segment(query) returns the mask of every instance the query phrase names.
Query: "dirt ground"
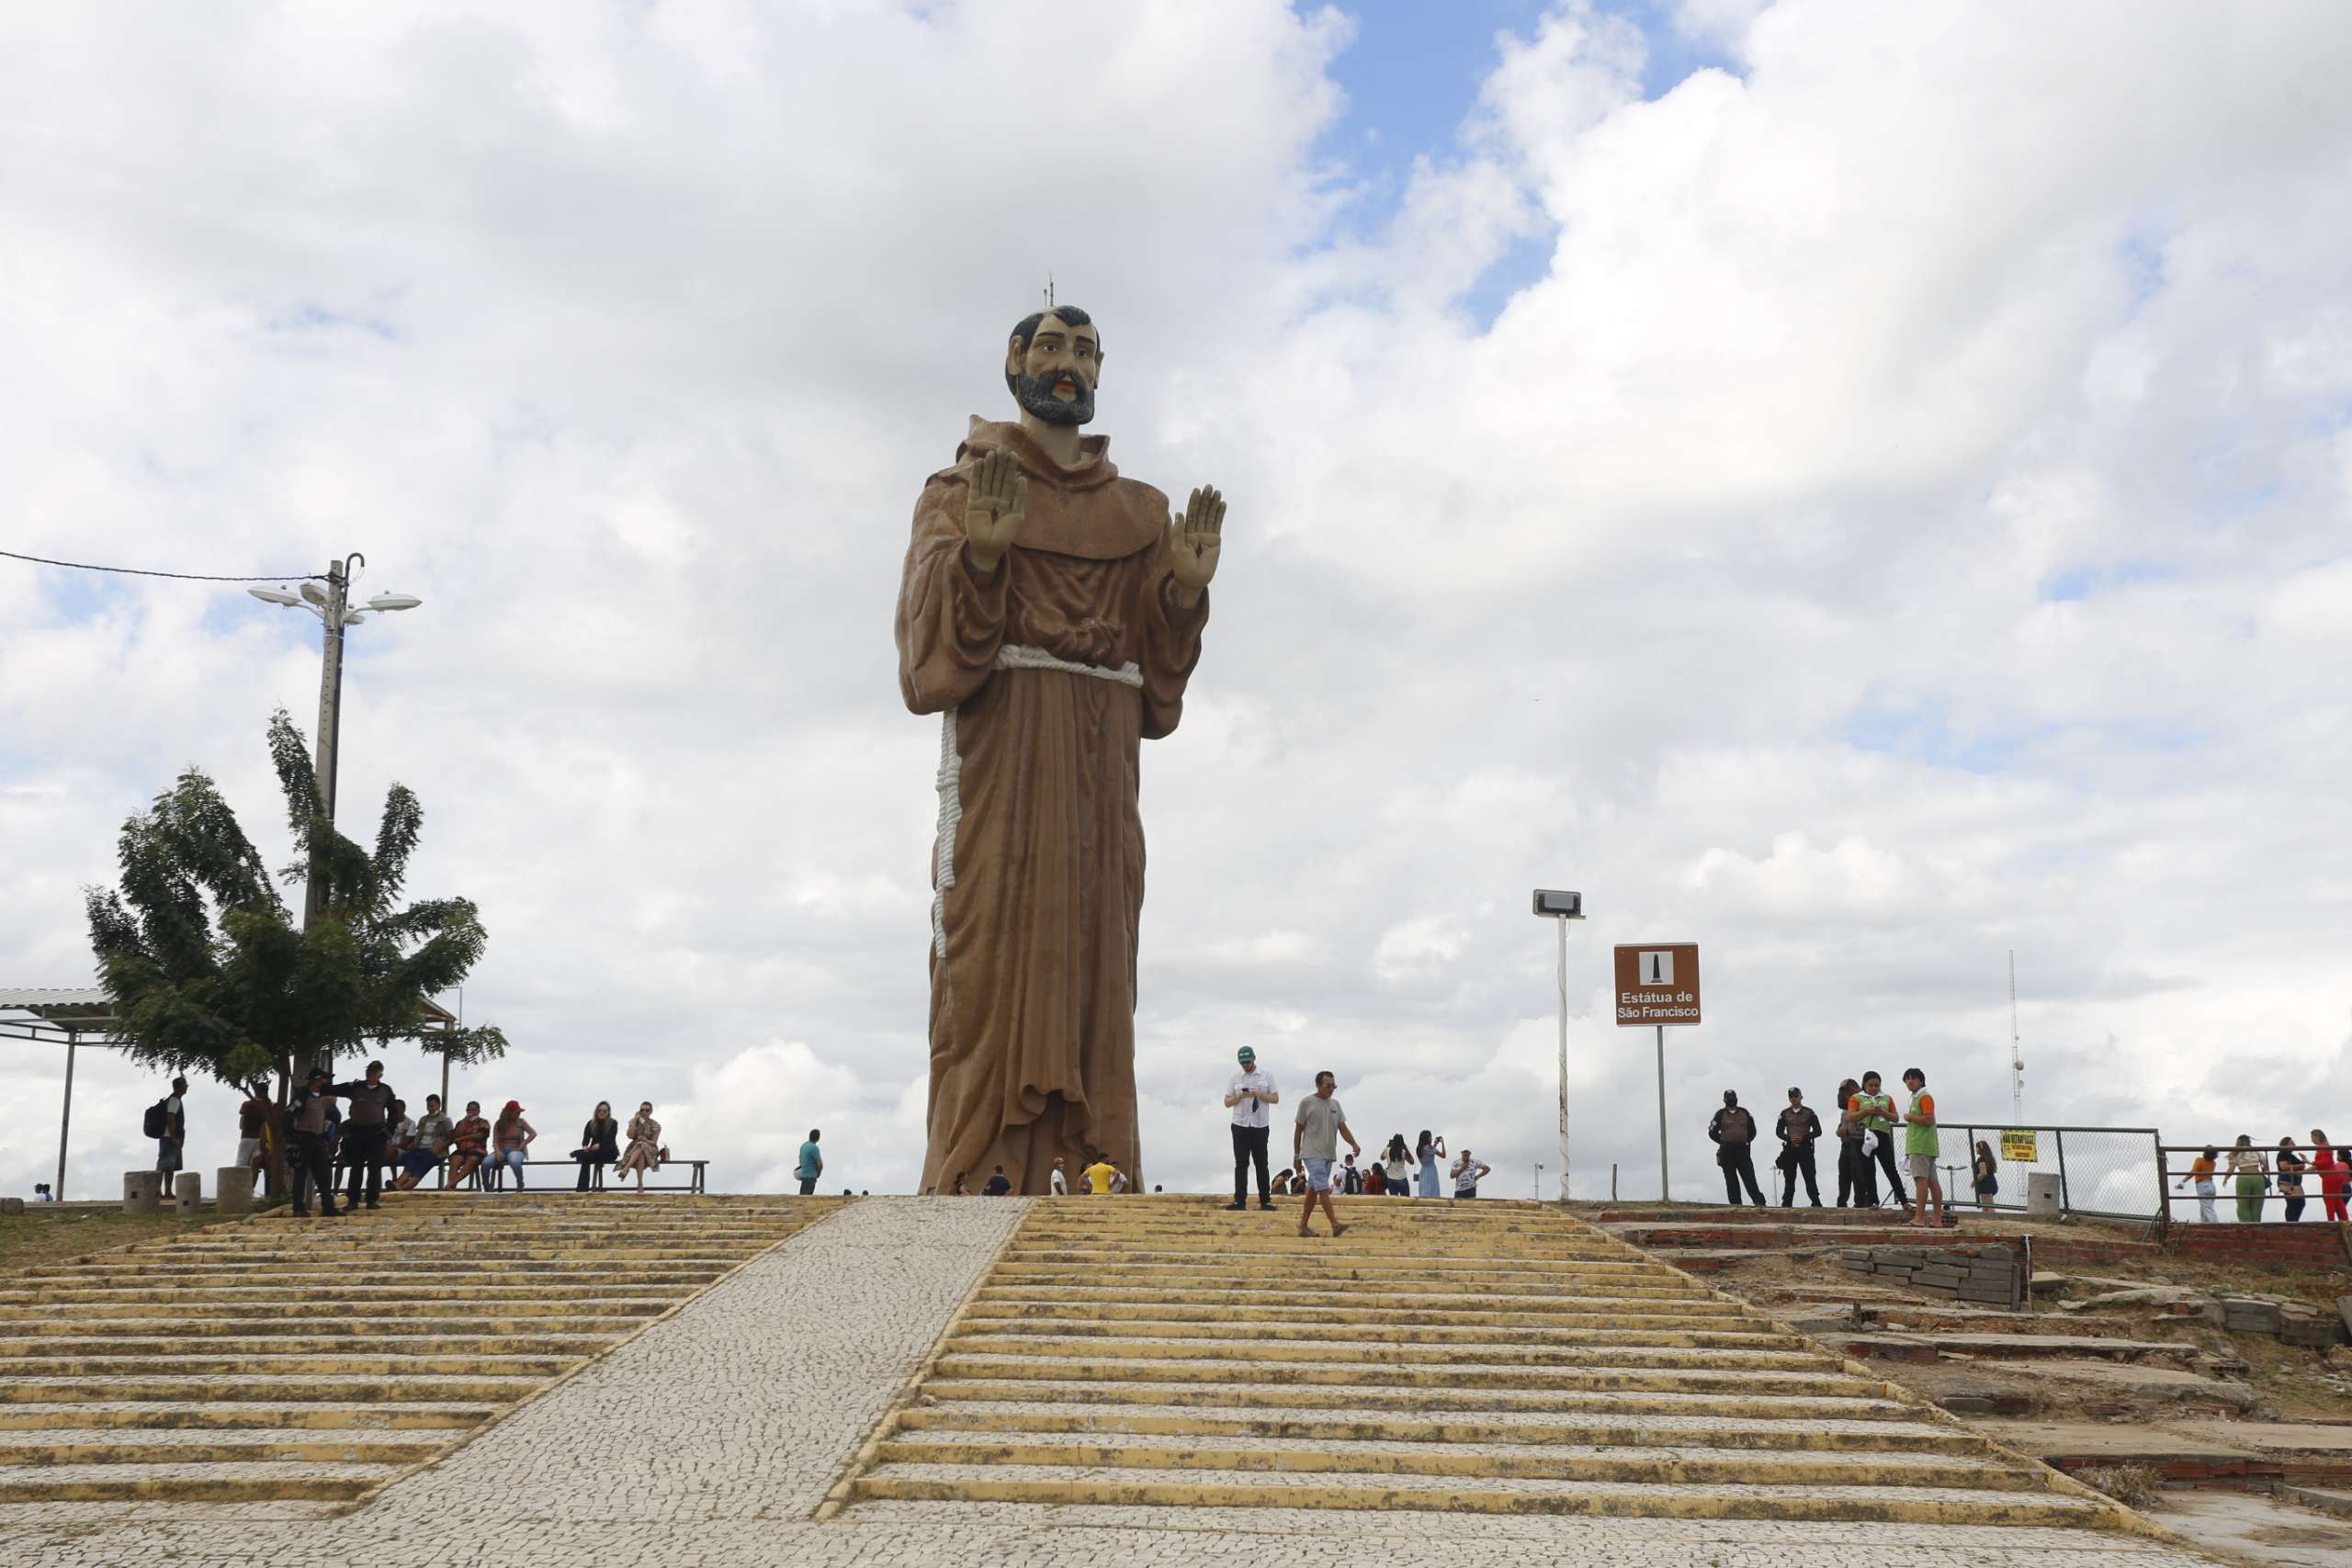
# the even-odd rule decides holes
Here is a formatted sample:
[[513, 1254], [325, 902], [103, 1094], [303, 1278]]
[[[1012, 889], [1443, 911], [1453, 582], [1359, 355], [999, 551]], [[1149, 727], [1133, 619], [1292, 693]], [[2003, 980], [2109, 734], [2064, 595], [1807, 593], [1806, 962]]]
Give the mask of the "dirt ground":
[[90, 1253], [206, 1228], [216, 1222], [206, 1216], [185, 1218], [167, 1214], [132, 1215], [113, 1208], [84, 1208], [74, 1205], [29, 1206], [24, 1214], [0, 1216], [0, 1278], [34, 1265], [66, 1261]]
[[[2200, 1321], [2161, 1314], [2146, 1303], [2063, 1313], [2058, 1304], [2139, 1283], [2165, 1284], [2215, 1296], [2251, 1294], [2301, 1300], [2333, 1314], [2338, 1295], [2352, 1295], [2352, 1274], [2327, 1275], [2277, 1267], [2233, 1268], [2188, 1265], [2177, 1257], [2126, 1253], [2098, 1265], [2041, 1269], [2065, 1275], [2071, 1284], [2064, 1293], [2032, 1296], [2028, 1310], [2054, 1332], [2102, 1333], [2118, 1337], [2192, 1343], [2217, 1356], [2244, 1361], [2250, 1404], [2288, 1421], [2352, 1422], [2352, 1369], [2331, 1369], [2319, 1350], [2286, 1345], [2267, 1335], [2235, 1335]], [[2052, 1417], [2103, 1418], [2120, 1402], [2144, 1404], [2153, 1417], [2200, 1399], [2192, 1377], [2155, 1366], [2106, 1368], [2082, 1364], [1979, 1359], [1924, 1365], [1885, 1362], [1873, 1369], [1931, 1397], [1992, 1391], [2036, 1393]], [[1838, 1267], [1835, 1248], [1817, 1253], [1766, 1254], [1702, 1278], [1709, 1283], [1782, 1314], [1805, 1314], [1804, 1298], [1818, 1295], [1833, 1312], [1842, 1298], [1877, 1305], [1919, 1304], [1923, 1310], [1949, 1309], [1956, 1303], [1916, 1296]], [[2142, 1227], [2041, 1223], [2015, 1227], [2078, 1240], [2106, 1233], [2137, 1241]], [[1898, 1231], [1883, 1245], [1901, 1245]]]

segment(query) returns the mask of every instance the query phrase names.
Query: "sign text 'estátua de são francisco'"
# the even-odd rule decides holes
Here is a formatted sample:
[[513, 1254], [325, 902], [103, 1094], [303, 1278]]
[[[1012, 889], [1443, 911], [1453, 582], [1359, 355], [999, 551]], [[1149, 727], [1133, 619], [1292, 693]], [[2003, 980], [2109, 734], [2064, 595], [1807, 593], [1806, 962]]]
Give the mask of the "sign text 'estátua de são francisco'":
[[1698, 946], [1694, 943], [1653, 942], [1619, 945], [1614, 949], [1617, 1023], [1622, 1026], [1696, 1025], [1702, 1021]]

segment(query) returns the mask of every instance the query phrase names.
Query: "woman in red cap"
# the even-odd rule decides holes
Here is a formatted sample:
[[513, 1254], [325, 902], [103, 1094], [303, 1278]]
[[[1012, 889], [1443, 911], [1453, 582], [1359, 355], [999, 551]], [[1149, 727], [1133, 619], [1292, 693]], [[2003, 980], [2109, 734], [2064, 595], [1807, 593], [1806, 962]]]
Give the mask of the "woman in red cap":
[[523, 1118], [523, 1110], [518, 1101], [510, 1100], [501, 1111], [492, 1131], [493, 1159], [496, 1163], [512, 1169], [515, 1189], [525, 1188], [524, 1168], [528, 1145], [537, 1138], [536, 1129]]

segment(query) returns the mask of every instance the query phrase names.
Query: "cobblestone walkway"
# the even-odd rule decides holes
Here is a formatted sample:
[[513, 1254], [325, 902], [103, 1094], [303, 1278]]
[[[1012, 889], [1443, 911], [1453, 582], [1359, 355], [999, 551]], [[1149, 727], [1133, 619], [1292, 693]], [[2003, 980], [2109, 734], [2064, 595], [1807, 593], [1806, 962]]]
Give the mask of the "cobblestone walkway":
[[527, 1568], [677, 1568], [744, 1564], [820, 1568], [1070, 1562], [1336, 1568], [1391, 1558], [1435, 1568], [1512, 1568], [1557, 1563], [1789, 1568], [2188, 1568], [2203, 1560], [2126, 1535], [2034, 1527], [1771, 1520], [1520, 1517], [1419, 1508], [1391, 1512], [1256, 1506], [1125, 1506], [871, 1498], [822, 1523], [811, 1517], [831, 1488], [881, 1450], [869, 1444], [1032, 1204], [885, 1198], [851, 1204], [357, 1511], [321, 1517], [309, 1504], [222, 1506], [163, 1523], [124, 1517], [119, 1505], [48, 1505], [38, 1520], [0, 1519], [0, 1561], [73, 1568], [405, 1568], [412, 1564]]

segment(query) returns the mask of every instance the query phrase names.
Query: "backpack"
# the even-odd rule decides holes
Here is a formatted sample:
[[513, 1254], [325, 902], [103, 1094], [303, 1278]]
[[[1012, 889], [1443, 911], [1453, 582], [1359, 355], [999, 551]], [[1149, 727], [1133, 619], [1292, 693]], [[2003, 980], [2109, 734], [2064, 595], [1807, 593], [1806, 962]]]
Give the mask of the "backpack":
[[147, 1108], [142, 1120], [142, 1134], [148, 1139], [163, 1139], [170, 1134], [169, 1096]]

